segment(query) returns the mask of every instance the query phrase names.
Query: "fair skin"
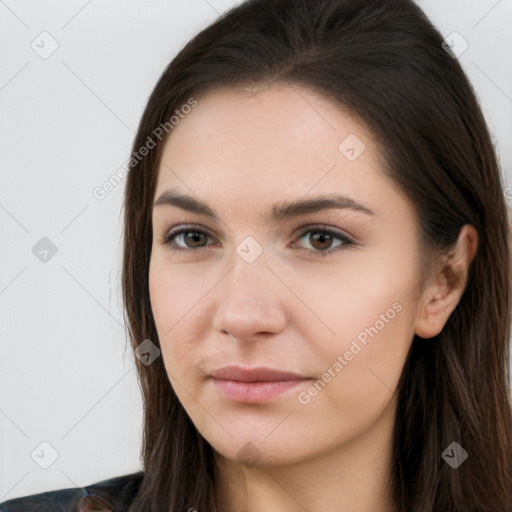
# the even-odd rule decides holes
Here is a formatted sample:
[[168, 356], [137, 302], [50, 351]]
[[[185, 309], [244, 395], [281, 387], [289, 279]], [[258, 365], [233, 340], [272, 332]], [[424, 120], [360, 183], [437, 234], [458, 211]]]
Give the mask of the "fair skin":
[[[166, 203], [153, 207], [153, 240], [149, 276], [150, 299], [165, 365], [171, 385], [197, 429], [213, 447], [220, 474], [216, 498], [220, 510], [255, 512], [306, 511], [341, 512], [391, 512], [395, 510], [390, 494], [389, 469], [398, 380], [414, 335], [429, 339], [440, 332], [459, 301], [477, 245], [476, 231], [467, 224], [461, 231], [454, 256], [449, 263], [458, 280], [446, 279], [444, 273], [433, 274], [421, 296], [418, 218], [412, 205], [383, 172], [379, 153], [371, 134], [353, 117], [318, 94], [304, 88], [279, 86], [254, 94], [232, 90], [214, 91], [198, 98], [198, 104], [170, 133], [160, 163], [155, 200], [170, 187], [204, 201], [219, 214], [219, 220]], [[247, 367], [262, 366], [297, 373], [307, 380], [269, 400], [258, 403], [237, 401], [222, 394], [208, 373], [228, 363]], [[352, 209], [326, 209], [265, 224], [274, 204], [336, 193], [348, 197], [372, 210], [374, 215]], [[352, 162], [337, 147], [352, 133], [367, 146]], [[375, 331], [355, 356], [347, 354], [354, 340], [373, 325]], [[174, 236], [175, 250], [163, 242], [171, 228], [192, 224], [189, 235]], [[336, 232], [323, 240], [307, 230], [320, 226]], [[336, 252], [322, 258], [311, 254], [330, 250]], [[344, 244], [339, 234], [348, 236], [356, 245]], [[324, 381], [320, 391], [310, 391], [319, 379]], [[260, 255], [249, 263], [243, 254]], [[207, 235], [195, 234], [194, 228], [206, 231]]]

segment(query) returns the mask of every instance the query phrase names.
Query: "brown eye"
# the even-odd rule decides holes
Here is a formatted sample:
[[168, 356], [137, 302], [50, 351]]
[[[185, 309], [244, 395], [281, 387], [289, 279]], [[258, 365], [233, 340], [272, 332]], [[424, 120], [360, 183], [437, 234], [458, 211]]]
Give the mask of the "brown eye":
[[[210, 235], [203, 230], [184, 227], [175, 230], [171, 230], [164, 238], [164, 243], [168, 245], [173, 249], [191, 252], [206, 247], [205, 243], [206, 243]], [[180, 240], [179, 244], [175, 241]]]
[[182, 233], [183, 235], [183, 240], [187, 246], [191, 247], [195, 247], [202, 246], [202, 242], [204, 242], [207, 237], [205, 234], [197, 232], [191, 231], [189, 232]]
[[[305, 248], [313, 256], [323, 257], [329, 255], [333, 255], [338, 251], [352, 246], [357, 245], [355, 241], [343, 234], [327, 228], [317, 227], [303, 232], [298, 239], [304, 239], [308, 241], [311, 248]], [[333, 247], [333, 243], [338, 239], [338, 244]]]
[[[308, 240], [311, 248], [305, 248], [311, 255], [321, 257], [332, 255], [338, 251], [357, 243], [346, 235], [327, 228], [317, 227], [308, 230], [302, 233], [299, 238]], [[208, 239], [211, 236], [205, 230], [185, 226], [170, 231], [164, 238], [164, 243], [173, 250], [191, 253], [206, 248]], [[338, 244], [332, 247], [336, 240], [338, 240]]]
[[314, 248], [320, 250], [324, 250], [329, 249], [333, 239], [331, 235], [327, 233], [321, 232], [317, 232], [310, 235], [310, 242]]

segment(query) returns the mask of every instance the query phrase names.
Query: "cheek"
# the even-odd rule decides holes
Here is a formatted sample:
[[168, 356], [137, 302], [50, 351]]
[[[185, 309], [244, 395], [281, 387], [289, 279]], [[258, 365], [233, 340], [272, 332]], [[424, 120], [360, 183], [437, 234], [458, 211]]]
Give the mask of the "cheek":
[[149, 271], [149, 291], [152, 311], [159, 334], [171, 333], [178, 328], [178, 322], [186, 316], [200, 296], [200, 280], [190, 272], [189, 267], [177, 265], [167, 261], [165, 256], [158, 255], [151, 260]]
[[[415, 299], [413, 270], [413, 266], [409, 276], [404, 268], [401, 274], [392, 272], [390, 267], [379, 272], [367, 272], [357, 289], [347, 288], [346, 294], [339, 294], [331, 318], [336, 319], [333, 326], [337, 336], [331, 336], [332, 341], [327, 344], [318, 343], [316, 350], [322, 352], [325, 371], [320, 377], [319, 387], [323, 390], [318, 394], [324, 394], [324, 404], [329, 403], [333, 411], [351, 411], [350, 421], [363, 423], [366, 417], [376, 415], [388, 405], [398, 384], [414, 333]], [[401, 276], [401, 280], [395, 279], [397, 275]], [[323, 382], [329, 382], [322, 389]], [[338, 317], [333, 314], [338, 310]]]
[[[337, 340], [325, 345], [319, 343], [314, 347], [315, 355], [322, 354], [323, 368], [310, 388], [300, 398], [301, 403], [305, 404], [303, 411], [316, 428], [329, 435], [334, 424], [341, 437], [348, 439], [364, 431], [387, 411], [393, 400], [413, 335], [411, 324], [411, 308], [404, 300], [396, 301], [394, 293], [372, 298], [372, 306], [359, 308], [360, 303], [346, 302], [347, 315], [335, 325], [335, 329], [338, 333]], [[381, 313], [387, 321], [382, 319]]]
[[[414, 321], [416, 312], [417, 288], [420, 276], [413, 245], [409, 242], [404, 246], [397, 236], [391, 240], [389, 236], [374, 245], [375, 250], [360, 251], [347, 259], [347, 265], [327, 276], [308, 277], [308, 287], [317, 288], [323, 286], [327, 293], [322, 296], [313, 292], [315, 309], [332, 331], [324, 336], [314, 336], [311, 331], [309, 338], [315, 345], [315, 352], [322, 355], [322, 361], [327, 369], [345, 354], [342, 371], [348, 387], [379, 385], [384, 388], [387, 383], [392, 390], [398, 379], [414, 333]], [[380, 383], [379, 376], [384, 382]]]
[[194, 359], [194, 352], [197, 348], [198, 340], [202, 339], [202, 332], [204, 325], [198, 322], [197, 313], [201, 307], [201, 299], [208, 291], [199, 274], [191, 272], [191, 267], [168, 264], [164, 258], [151, 260], [149, 272], [149, 288], [151, 307], [163, 356], [164, 362], [169, 370], [188, 366]]

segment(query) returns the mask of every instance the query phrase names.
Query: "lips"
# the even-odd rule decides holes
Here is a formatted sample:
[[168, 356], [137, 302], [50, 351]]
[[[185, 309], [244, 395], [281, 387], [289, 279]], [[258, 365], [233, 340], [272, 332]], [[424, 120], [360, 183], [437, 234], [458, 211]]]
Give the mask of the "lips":
[[245, 403], [259, 403], [268, 402], [275, 399], [289, 395], [291, 391], [299, 386], [304, 386], [309, 379], [295, 373], [281, 371], [266, 367], [260, 367], [246, 368], [234, 365], [230, 365], [212, 371], [209, 376], [214, 389], [225, 399], [236, 402]]
[[292, 381], [302, 380], [306, 378], [298, 374], [289, 372], [285, 372], [266, 367], [260, 367], [246, 368], [234, 365], [230, 365], [214, 370], [210, 373], [211, 377], [219, 380], [243, 382], [249, 383], [254, 382], [269, 382]]

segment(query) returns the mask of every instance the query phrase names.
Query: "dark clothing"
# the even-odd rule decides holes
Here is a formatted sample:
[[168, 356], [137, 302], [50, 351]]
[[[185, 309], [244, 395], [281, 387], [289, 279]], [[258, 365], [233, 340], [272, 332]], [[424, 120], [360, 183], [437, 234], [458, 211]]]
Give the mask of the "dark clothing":
[[66, 488], [12, 499], [0, 503], [0, 512], [98, 512], [126, 512], [137, 494], [144, 475], [142, 471], [108, 479], [80, 488]]

